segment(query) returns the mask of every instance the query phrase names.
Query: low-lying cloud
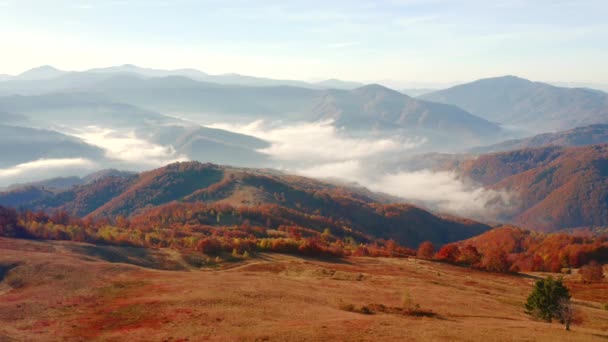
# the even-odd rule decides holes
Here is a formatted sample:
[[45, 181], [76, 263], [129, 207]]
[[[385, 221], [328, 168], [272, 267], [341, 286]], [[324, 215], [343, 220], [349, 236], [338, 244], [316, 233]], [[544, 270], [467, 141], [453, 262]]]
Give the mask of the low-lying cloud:
[[58, 159], [41, 159], [20, 164], [8, 168], [0, 169], [0, 186], [7, 186], [17, 182], [27, 182], [36, 180], [76, 174], [93, 171], [97, 166], [96, 162], [82, 158], [60, 158]]
[[136, 136], [134, 132], [120, 132], [116, 130], [94, 126], [89, 126], [75, 131], [77, 132], [71, 134], [81, 139], [87, 143], [103, 149], [107, 158], [129, 163], [143, 167], [155, 167], [178, 161], [184, 161], [188, 160], [187, 156], [179, 155], [172, 146], [163, 146], [151, 143]]
[[479, 219], [493, 219], [503, 214], [512, 206], [516, 198], [508, 193], [485, 188], [474, 184], [468, 184], [462, 180], [453, 172], [435, 172], [428, 170], [423, 170], [411, 172], [399, 171], [392, 172], [388, 171], [377, 172], [379, 170], [368, 168], [364, 161], [351, 160], [343, 162], [324, 164], [294, 171], [303, 175], [316, 178], [327, 178], [338, 177], [344, 180], [361, 184], [373, 191], [380, 192], [399, 197], [428, 207], [437, 211], [466, 216]]
[[425, 141], [420, 138], [414, 137], [408, 139], [401, 137], [375, 139], [371, 138], [360, 138], [349, 136], [337, 128], [333, 126], [331, 121], [280, 125], [280, 123], [270, 123], [260, 120], [245, 125], [219, 124], [210, 125], [207, 127], [223, 129], [260, 138], [270, 142], [272, 146], [258, 151], [267, 154], [276, 160], [294, 162], [309, 161], [313, 163], [342, 161], [372, 157], [383, 153], [404, 151], [414, 148]]

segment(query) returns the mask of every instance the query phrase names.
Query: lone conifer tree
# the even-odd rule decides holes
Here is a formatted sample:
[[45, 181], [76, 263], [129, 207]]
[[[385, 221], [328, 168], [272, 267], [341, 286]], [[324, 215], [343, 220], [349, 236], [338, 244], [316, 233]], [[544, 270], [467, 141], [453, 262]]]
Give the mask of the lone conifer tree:
[[562, 314], [562, 308], [564, 304], [564, 300], [569, 301], [570, 297], [569, 291], [564, 285], [561, 278], [556, 280], [549, 276], [547, 279], [542, 279], [537, 281], [532, 292], [525, 303], [526, 313], [549, 322], [554, 318], [564, 321]]

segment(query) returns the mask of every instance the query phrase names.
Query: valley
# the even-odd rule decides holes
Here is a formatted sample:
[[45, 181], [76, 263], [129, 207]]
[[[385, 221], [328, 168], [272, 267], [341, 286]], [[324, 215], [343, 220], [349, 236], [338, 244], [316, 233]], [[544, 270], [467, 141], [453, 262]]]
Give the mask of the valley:
[[398, 0], [286, 1], [0, 0], [0, 342], [95, 341], [169, 342], [228, 341], [449, 341], [608, 341], [608, 95], [607, 2], [599, 0], [502, 0], [498, 1]]

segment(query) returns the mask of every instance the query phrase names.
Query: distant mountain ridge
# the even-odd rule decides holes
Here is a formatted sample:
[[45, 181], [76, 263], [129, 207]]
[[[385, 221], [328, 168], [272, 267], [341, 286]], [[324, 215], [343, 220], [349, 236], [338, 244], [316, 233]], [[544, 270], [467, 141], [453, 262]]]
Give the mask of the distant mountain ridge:
[[462, 130], [474, 135], [494, 135], [500, 132], [500, 127], [492, 123], [474, 116], [459, 108], [453, 106], [423, 101], [408, 96], [391, 89], [375, 84], [371, 84], [348, 91], [331, 90], [326, 92], [313, 111], [318, 114], [320, 119], [333, 119], [338, 126], [360, 125], [374, 125], [379, 128], [421, 128], [454, 132]]
[[483, 118], [506, 125], [511, 125], [539, 133], [550, 131], [563, 130], [598, 123], [608, 123], [608, 94], [598, 91], [581, 88], [566, 88], [553, 86], [545, 83], [531, 81], [513, 76], [506, 76], [479, 80], [474, 82], [456, 86], [421, 96], [422, 99], [455, 105]]
[[604, 143], [608, 142], [608, 124], [598, 124], [575, 128], [570, 130], [553, 133], [546, 133], [527, 138], [510, 140], [493, 145], [478, 147], [470, 150], [474, 153], [486, 153], [506, 151], [527, 148], [532, 148], [550, 146], [561, 146], [568, 147], [588, 145]]
[[327, 89], [331, 88], [342, 89], [352, 89], [364, 85], [358, 82], [343, 81], [336, 79], [329, 79], [318, 82], [308, 82], [296, 80], [284, 80], [249, 76], [231, 73], [212, 75], [196, 69], [188, 68], [169, 70], [161, 69], [145, 68], [130, 64], [101, 68], [95, 68], [86, 70], [81, 72], [67, 71], [63, 71], [47, 65], [33, 68], [15, 76], [5, 75], [0, 75], [0, 81], [24, 81], [47, 80], [67, 75], [74, 76], [85, 74], [102, 74], [100, 75], [133, 74], [145, 77], [157, 77], [180, 76], [190, 78], [195, 80], [228, 85], [259, 86], [278, 86], [282, 85], [320, 89]]

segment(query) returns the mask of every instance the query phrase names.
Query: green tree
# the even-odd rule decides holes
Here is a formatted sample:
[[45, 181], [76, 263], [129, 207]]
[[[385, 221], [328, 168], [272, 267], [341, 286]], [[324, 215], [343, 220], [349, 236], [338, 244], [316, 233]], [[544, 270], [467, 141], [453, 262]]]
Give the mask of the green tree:
[[569, 290], [565, 287], [561, 278], [556, 280], [550, 276], [546, 279], [542, 279], [537, 281], [532, 292], [529, 296], [525, 305], [526, 313], [549, 322], [554, 318], [564, 321], [561, 308], [565, 299], [569, 301], [570, 297]]

